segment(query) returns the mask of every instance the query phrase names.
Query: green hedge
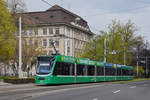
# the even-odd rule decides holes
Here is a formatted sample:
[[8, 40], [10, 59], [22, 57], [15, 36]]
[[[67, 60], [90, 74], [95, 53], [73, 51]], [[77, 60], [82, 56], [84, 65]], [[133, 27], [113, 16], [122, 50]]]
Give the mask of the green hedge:
[[33, 78], [4, 78], [3, 82], [4, 81], [6, 83], [19, 84], [32, 83], [36, 82], [35, 81], [35, 79]]
[[2, 81], [4, 77], [0, 77], [0, 81]]

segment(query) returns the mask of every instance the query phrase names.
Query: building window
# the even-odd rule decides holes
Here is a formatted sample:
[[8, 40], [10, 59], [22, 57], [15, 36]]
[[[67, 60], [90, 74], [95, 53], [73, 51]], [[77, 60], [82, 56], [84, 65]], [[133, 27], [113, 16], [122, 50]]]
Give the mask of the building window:
[[53, 42], [53, 40], [51, 39], [49, 39], [49, 47], [51, 47], [51, 42]]
[[59, 46], [59, 41], [55, 41], [56, 46]]
[[68, 36], [69, 35], [71, 30], [69, 29], [71, 28], [67, 28], [68, 31], [67, 32]]
[[27, 45], [27, 40], [24, 40], [24, 45]]
[[32, 35], [32, 30], [29, 30], [29, 35]]
[[47, 51], [45, 50], [43, 50], [43, 54], [46, 55], [47, 55]]
[[35, 36], [36, 35], [38, 35], [38, 28], [34, 29]]
[[55, 34], [59, 34], [59, 28], [55, 28]]
[[49, 28], [49, 34], [53, 34], [53, 28]]
[[43, 35], [47, 35], [47, 28], [43, 28]]
[[38, 46], [38, 40], [35, 40], [34, 43], [35, 46]]
[[32, 45], [32, 39], [29, 40], [29, 45]]
[[49, 54], [52, 54], [54, 52], [51, 50], [49, 50]]
[[46, 47], [47, 45], [47, 39], [43, 39], [43, 46]]
[[27, 34], [27, 30], [24, 30], [24, 36], [28, 35]]

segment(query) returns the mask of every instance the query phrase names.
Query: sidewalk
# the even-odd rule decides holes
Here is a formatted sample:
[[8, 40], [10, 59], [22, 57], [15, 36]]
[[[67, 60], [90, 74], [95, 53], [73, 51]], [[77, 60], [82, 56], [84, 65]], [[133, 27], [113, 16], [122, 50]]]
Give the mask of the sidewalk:
[[0, 82], [0, 89], [1, 87], [5, 87], [5, 86], [14, 88], [17, 87], [22, 87], [35, 86], [35, 84], [34, 83], [22, 84], [14, 84], [8, 83]]
[[2, 81], [0, 81], [0, 86], [7, 86], [12, 84], [9, 83], [5, 83]]
[[12, 90], [15, 91], [13, 90], [17, 91], [26, 89], [30, 89], [37, 88], [36, 85], [31, 83], [32, 84], [12, 84], [8, 83], [0, 82], [0, 93], [7, 92], [11, 92]]

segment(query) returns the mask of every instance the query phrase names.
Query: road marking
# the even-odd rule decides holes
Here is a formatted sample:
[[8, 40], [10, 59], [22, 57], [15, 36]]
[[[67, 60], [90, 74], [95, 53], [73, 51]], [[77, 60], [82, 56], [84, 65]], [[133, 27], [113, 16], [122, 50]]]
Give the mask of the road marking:
[[130, 86], [132, 87], [128, 87], [131, 88], [135, 88], [137, 86]]
[[147, 84], [144, 84], [144, 86], [147, 86]]
[[[67, 91], [72, 90], [84, 89], [89, 88], [93, 88], [102, 86], [106, 86], [104, 85], [93, 85], [95, 86], [90, 86], [76, 87], [64, 89], [61, 89], [49, 91], [44, 92], [40, 93], [36, 93], [32, 94], [32, 98], [39, 97], [42, 95], [45, 95], [53, 93], [58, 93]], [[29, 95], [31, 95], [30, 93]]]
[[120, 90], [115, 91], [113, 92], [114, 94], [120, 92]]
[[93, 100], [98, 100], [98, 98], [94, 98]]

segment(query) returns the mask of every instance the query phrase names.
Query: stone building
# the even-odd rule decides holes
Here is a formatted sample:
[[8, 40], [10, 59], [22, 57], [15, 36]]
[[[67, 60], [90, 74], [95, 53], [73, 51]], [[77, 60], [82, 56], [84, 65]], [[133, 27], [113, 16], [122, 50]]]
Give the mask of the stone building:
[[31, 12], [23, 13], [23, 15], [22, 15], [24, 19], [29, 19], [27, 20], [32, 22], [29, 24], [30, 23], [26, 24], [23, 25], [28, 27], [24, 30], [23, 31], [23, 37], [25, 38], [24, 43], [28, 45], [37, 45], [37, 47], [42, 48], [45, 54], [49, 54], [54, 53], [54, 50], [51, 45], [51, 41], [55, 41], [55, 45], [57, 50], [60, 54], [68, 56], [77, 56], [78, 53], [80, 53], [83, 46], [88, 40], [90, 38], [93, 36], [93, 33], [91, 32], [87, 23], [84, 19], [77, 15], [57, 5], [55, 5], [45, 11], [35, 12]]
[[[91, 32], [87, 23], [84, 19], [77, 15], [57, 5], [52, 6], [52, 7], [45, 11], [35, 12], [30, 12], [22, 13], [22, 19], [23, 23], [22, 24], [24, 28], [23, 27], [22, 33], [23, 41], [25, 45], [33, 45], [37, 47], [37, 49], [40, 48], [42, 48], [43, 52], [47, 55], [48, 54], [55, 53], [55, 52], [51, 44], [51, 41], [54, 41], [55, 43], [56, 50], [59, 51], [60, 54], [68, 56], [77, 56], [79, 52], [80, 53], [83, 46], [88, 40], [90, 38], [93, 36], [93, 33]], [[6, 73], [7, 76], [13, 76], [13, 71], [11, 68], [7, 68], [3, 65], [1, 65], [0, 70], [0, 76], [2, 76]], [[33, 67], [30, 71], [29, 73], [32, 75], [36, 74], [35, 73], [35, 67]]]

